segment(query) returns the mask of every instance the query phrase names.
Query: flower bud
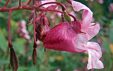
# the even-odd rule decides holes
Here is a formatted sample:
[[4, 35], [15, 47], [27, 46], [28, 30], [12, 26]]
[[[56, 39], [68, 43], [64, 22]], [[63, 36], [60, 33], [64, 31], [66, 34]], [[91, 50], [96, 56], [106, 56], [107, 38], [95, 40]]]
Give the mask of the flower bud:
[[48, 26], [48, 22], [49, 22], [46, 16], [44, 16], [46, 15], [42, 16], [38, 22], [36, 22], [36, 27], [35, 28], [37, 29], [35, 29], [37, 33], [36, 34], [37, 39], [41, 40], [42, 42], [46, 36], [50, 31], [51, 27], [50, 29], [50, 23]]
[[17, 71], [19, 64], [18, 59], [13, 48], [10, 48], [10, 64], [13, 70], [13, 71]]
[[32, 56], [32, 58], [34, 66], [35, 66], [37, 58], [37, 56], [36, 49], [34, 48]]
[[40, 28], [38, 29], [36, 35], [37, 39], [41, 40], [42, 42], [46, 36], [50, 31], [50, 26], [46, 25], [44, 26], [42, 25], [37, 26]]

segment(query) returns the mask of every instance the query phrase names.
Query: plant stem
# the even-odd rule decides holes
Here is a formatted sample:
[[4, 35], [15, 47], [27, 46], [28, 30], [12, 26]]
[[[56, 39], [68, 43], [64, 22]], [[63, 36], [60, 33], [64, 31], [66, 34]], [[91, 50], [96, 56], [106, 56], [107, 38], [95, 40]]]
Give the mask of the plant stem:
[[64, 14], [61, 14], [62, 19], [63, 23], [65, 21], [64, 18]]
[[11, 42], [11, 9], [9, 12], [9, 20], [8, 24], [9, 36], [9, 41], [8, 39], [9, 43], [9, 48], [12, 48], [13, 46]]
[[33, 26], [34, 38], [34, 48], [38, 47], [37, 46], [36, 42], [36, 38], [35, 27], [35, 8], [32, 10], [34, 10], [33, 17]]
[[62, 11], [58, 10], [49, 10], [45, 9], [47, 10], [40, 8], [37, 10], [46, 11], [50, 11], [55, 12], [64, 13]]
[[74, 21], [77, 21], [75, 17], [73, 15], [69, 14], [68, 15], [72, 17], [73, 17]]
[[49, 52], [49, 50], [48, 48], [45, 56], [45, 59], [43, 63], [45, 65], [47, 61]]
[[2, 8], [6, 8], [6, 7], [10, 0], [8, 0], [4, 7]]
[[39, 8], [44, 5], [49, 4], [57, 4], [61, 6], [63, 11], [67, 10], [66, 9], [65, 6], [61, 3], [57, 2], [49, 2], [42, 4], [37, 7]]
[[[28, 3], [28, 1], [27, 1], [23, 3], [20, 4], [22, 5]], [[20, 6], [18, 5], [11, 8], [16, 8]]]
[[31, 1], [32, 0], [29, 0], [29, 1], [26, 6], [30, 6], [29, 5]]
[[21, 0], [19, 0], [19, 8], [21, 8]]

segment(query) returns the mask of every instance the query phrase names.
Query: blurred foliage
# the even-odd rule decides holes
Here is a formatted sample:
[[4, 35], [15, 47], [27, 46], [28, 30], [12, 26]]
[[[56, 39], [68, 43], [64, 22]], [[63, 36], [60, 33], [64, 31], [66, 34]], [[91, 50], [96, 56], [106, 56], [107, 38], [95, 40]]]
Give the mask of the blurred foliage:
[[[42, 41], [39, 45], [38, 43], [37, 52], [37, 56], [38, 56], [36, 65], [34, 68], [31, 57], [32, 59], [33, 41], [33, 25], [31, 25], [27, 26], [27, 29], [31, 38], [31, 42], [28, 42], [28, 40], [22, 37], [19, 37], [19, 35], [16, 31], [18, 27], [17, 25], [16, 27], [16, 23], [22, 20], [25, 20], [27, 23], [28, 25], [29, 13], [32, 11], [24, 10], [16, 10], [18, 11], [14, 11], [11, 16], [11, 34], [13, 46], [19, 60], [19, 66], [18, 71], [54, 71], [60, 68], [61, 70], [62, 71], [71, 71], [76, 70], [81, 71], [85, 71], [87, 64], [87, 54], [81, 53], [75, 53], [63, 52], [51, 50], [47, 51], [49, 52], [44, 52], [44, 46], [42, 45]], [[91, 41], [95, 41], [99, 43], [100, 43], [102, 49], [103, 55], [104, 56], [100, 59], [103, 61], [105, 67], [104, 69], [96, 70], [93, 71], [113, 71], [113, 13], [111, 12], [109, 12], [109, 8], [110, 3], [113, 3], [113, 0], [104, 0], [104, 3], [102, 4], [98, 3], [97, 0], [93, 1], [93, 2], [82, 0], [77, 0], [75, 1], [79, 1], [88, 6], [93, 11], [94, 15], [95, 22], [99, 22], [101, 26], [101, 29], [98, 35], [91, 40]], [[8, 41], [8, 12], [0, 12], [0, 71], [11, 71], [11, 68], [9, 64], [9, 56]], [[18, 0], [10, 0], [12, 1], [8, 4], [8, 8], [18, 5]], [[6, 0], [0, 0], [0, 8], [2, 8], [5, 4], [8, 1]], [[56, 23], [57, 25], [59, 21], [58, 17], [57, 16]], [[22, 2], [29, 1], [27, 0], [22, 0]], [[62, 2], [65, 2], [65, 0], [62, 0]], [[52, 21], [51, 22], [52, 24]]]

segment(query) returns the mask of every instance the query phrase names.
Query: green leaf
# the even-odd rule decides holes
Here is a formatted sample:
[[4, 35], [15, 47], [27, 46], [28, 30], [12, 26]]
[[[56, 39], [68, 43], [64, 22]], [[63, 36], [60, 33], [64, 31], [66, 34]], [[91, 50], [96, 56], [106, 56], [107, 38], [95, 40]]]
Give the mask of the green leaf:
[[16, 40], [17, 41], [13, 42], [13, 46], [15, 50], [15, 51], [20, 52], [24, 55], [25, 55], [25, 51], [24, 44], [24, 40], [21, 39], [19, 40], [20, 39]]
[[35, 65], [35, 67], [33, 66], [28, 70], [31, 71], [38, 71], [36, 67]]
[[109, 42], [110, 40], [113, 44], [113, 29], [111, 28], [110, 27], [109, 33], [108, 37], [109, 35]]
[[24, 71], [30, 69], [28, 67], [20, 66], [19, 65], [18, 71]]
[[105, 38], [103, 38], [103, 46], [106, 52], [109, 53], [111, 52], [109, 48], [109, 43], [107, 39]]
[[4, 51], [6, 51], [8, 47], [7, 44], [6, 38], [1, 34], [0, 35], [0, 48]]
[[0, 59], [0, 66], [1, 66], [5, 64], [9, 64], [9, 60]]

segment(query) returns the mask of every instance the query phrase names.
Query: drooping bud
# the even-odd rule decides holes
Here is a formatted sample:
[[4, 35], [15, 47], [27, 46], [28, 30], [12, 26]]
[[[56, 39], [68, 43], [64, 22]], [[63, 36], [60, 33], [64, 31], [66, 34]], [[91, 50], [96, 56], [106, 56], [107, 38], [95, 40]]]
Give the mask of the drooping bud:
[[10, 64], [13, 70], [13, 71], [17, 71], [19, 64], [18, 59], [15, 52], [13, 48], [10, 48]]
[[32, 58], [34, 66], [35, 66], [37, 58], [36, 48], [34, 48], [33, 51]]
[[45, 26], [41, 25], [37, 26], [41, 28], [39, 29], [38, 30], [36, 36], [39, 40], [43, 41], [46, 36], [50, 31], [51, 27], [50, 29], [50, 26], [46, 25]]
[[37, 29], [35, 29], [37, 33], [36, 34], [37, 39], [41, 40], [42, 42], [46, 36], [50, 31], [51, 27], [50, 29], [50, 24], [47, 23], [49, 22], [46, 16], [44, 14], [43, 17], [42, 15], [40, 19], [37, 23], [36, 21], [36, 27], [35, 28]]

